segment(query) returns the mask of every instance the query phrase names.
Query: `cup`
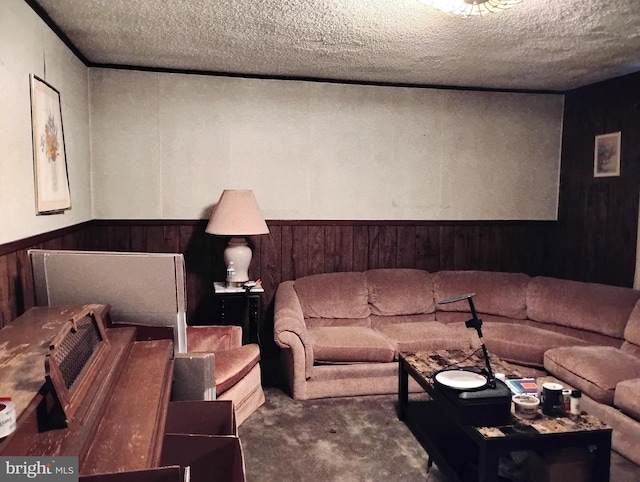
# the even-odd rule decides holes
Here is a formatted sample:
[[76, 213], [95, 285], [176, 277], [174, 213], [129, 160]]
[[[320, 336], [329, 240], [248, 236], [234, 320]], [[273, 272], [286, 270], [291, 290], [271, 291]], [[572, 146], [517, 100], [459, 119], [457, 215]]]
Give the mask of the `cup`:
[[541, 399], [542, 397], [542, 413], [549, 416], [558, 416], [562, 414], [563, 401], [562, 394], [563, 386], [557, 383], [547, 382], [542, 385]]
[[514, 404], [514, 411], [516, 415], [521, 418], [528, 419], [534, 419], [538, 414], [538, 409], [540, 401], [538, 398], [532, 395], [522, 394], [512, 396], [512, 400]]

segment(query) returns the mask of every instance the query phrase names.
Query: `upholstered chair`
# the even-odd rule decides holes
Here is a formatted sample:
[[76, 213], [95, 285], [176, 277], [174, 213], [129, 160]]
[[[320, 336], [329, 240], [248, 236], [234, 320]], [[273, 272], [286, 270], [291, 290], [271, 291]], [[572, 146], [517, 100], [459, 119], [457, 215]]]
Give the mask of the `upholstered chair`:
[[[238, 326], [187, 326], [187, 354], [176, 354], [176, 383], [182, 375], [179, 358], [190, 358], [209, 355], [209, 369], [205, 370], [204, 376], [210, 376], [210, 381], [204, 385], [215, 386], [215, 399], [233, 401], [235, 407], [237, 424], [240, 424], [259, 407], [264, 403], [265, 398], [261, 383], [260, 350], [257, 344], [242, 345], [242, 328]], [[189, 397], [177, 395], [173, 397], [185, 399]]]

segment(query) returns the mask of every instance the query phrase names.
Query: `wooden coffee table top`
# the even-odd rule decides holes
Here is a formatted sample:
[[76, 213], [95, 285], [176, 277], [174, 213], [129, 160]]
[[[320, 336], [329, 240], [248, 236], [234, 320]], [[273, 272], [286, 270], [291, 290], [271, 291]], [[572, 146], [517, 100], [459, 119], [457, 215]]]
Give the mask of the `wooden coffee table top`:
[[[428, 352], [402, 352], [401, 355], [409, 364], [418, 373], [429, 383], [431, 383], [432, 378], [437, 372], [447, 369], [469, 368], [475, 370], [479, 370], [485, 367], [485, 362], [480, 352], [478, 351], [471, 353], [460, 350], [439, 350]], [[512, 365], [491, 354], [489, 356], [492, 369], [494, 373], [504, 373], [507, 378], [523, 378], [522, 374]]]
[[[551, 417], [539, 413], [537, 418], [529, 420], [520, 418], [513, 415], [512, 420], [513, 431], [506, 433], [499, 427], [475, 427], [479, 434], [486, 439], [491, 439], [518, 436], [519, 433], [525, 435], [532, 427], [538, 434], [544, 434], [585, 432], [601, 430], [612, 430], [609, 426], [595, 417], [584, 413], [580, 416], [572, 415], [561, 417]], [[459, 350], [440, 350], [431, 352], [401, 352], [400, 356], [414, 372], [414, 379], [417, 374], [422, 379], [417, 381], [423, 386], [433, 388], [432, 378], [438, 371], [446, 369], [468, 368], [478, 370], [485, 367], [484, 360], [479, 352], [470, 353]], [[504, 373], [507, 378], [523, 378], [517, 368], [493, 355], [489, 355], [491, 366], [494, 373]]]

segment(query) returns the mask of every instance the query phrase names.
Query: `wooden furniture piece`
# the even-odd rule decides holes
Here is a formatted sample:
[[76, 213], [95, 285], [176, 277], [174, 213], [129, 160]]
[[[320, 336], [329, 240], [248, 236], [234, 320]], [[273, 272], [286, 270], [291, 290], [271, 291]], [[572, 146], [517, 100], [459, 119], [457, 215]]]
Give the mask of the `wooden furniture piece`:
[[[612, 429], [592, 415], [553, 418], [544, 415], [532, 420], [525, 420], [513, 417], [510, 424], [499, 427], [476, 427], [463, 423], [453, 412], [452, 407], [434, 388], [432, 378], [440, 370], [451, 367], [480, 368], [484, 365], [484, 360], [477, 356], [470, 357], [460, 350], [441, 350], [434, 352], [404, 352], [400, 354], [399, 369], [398, 417], [405, 422], [427, 451], [429, 458], [428, 466], [435, 463], [445, 476], [451, 481], [474, 480], [486, 482], [498, 481], [499, 458], [513, 451], [532, 450], [554, 450], [567, 447], [590, 447], [594, 448], [591, 466], [592, 480], [609, 481]], [[430, 396], [430, 400], [408, 400], [408, 379], [410, 375]], [[491, 363], [496, 372], [502, 372], [509, 378], [519, 378], [520, 374], [509, 365], [492, 356]]]
[[[140, 340], [135, 327], [108, 328], [109, 306], [95, 304], [78, 306], [33, 308], [0, 331], [0, 365], [3, 369], [0, 385], [0, 394], [16, 402], [17, 430], [0, 441], [0, 456], [78, 456], [79, 476], [93, 476], [92, 480], [139, 480], [181, 482], [189, 478], [194, 481], [205, 480], [215, 471], [217, 480], [244, 481], [241, 446], [237, 434], [232, 402], [192, 402], [188, 405], [170, 401], [173, 372], [173, 341], [169, 338]], [[226, 430], [218, 431], [221, 406], [226, 409]], [[212, 404], [217, 404], [217, 413]]]
[[253, 287], [249, 290], [242, 287], [227, 287], [224, 282], [214, 282], [214, 292], [219, 304], [219, 314], [221, 324], [233, 323], [233, 320], [229, 320], [229, 311], [239, 308], [242, 312], [243, 343], [256, 343], [260, 344], [261, 322], [260, 297], [264, 293], [264, 289], [260, 286]]

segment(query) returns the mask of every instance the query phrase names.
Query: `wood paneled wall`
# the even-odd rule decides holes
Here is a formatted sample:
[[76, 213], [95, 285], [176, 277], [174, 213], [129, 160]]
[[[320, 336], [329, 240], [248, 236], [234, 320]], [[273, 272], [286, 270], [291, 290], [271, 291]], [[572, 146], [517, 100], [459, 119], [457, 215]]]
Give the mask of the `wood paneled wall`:
[[[312, 274], [342, 271], [360, 271], [377, 268], [412, 267], [434, 272], [447, 269], [472, 269], [523, 272], [533, 275], [549, 273], [555, 222], [356, 222], [268, 221], [270, 235], [250, 237], [250, 242], [254, 253], [249, 271], [252, 279], [261, 279], [265, 290], [263, 304], [268, 312], [279, 282]], [[213, 280], [224, 280], [226, 268], [221, 257], [228, 238], [205, 234], [206, 221], [177, 222], [96, 221], [88, 229], [89, 234], [83, 237], [89, 242], [81, 249], [102, 250], [184, 253], [187, 267], [187, 300], [190, 322], [205, 323], [216, 317], [215, 304], [211, 291]]]
[[89, 223], [84, 223], [75, 226], [51, 232], [6, 244], [0, 245], [0, 328], [11, 322], [18, 316], [34, 305], [34, 295], [33, 282], [27, 250], [31, 248], [56, 249], [76, 249], [84, 244], [84, 236]]
[[[472, 269], [523, 272], [533, 275], [548, 274], [554, 241], [555, 222], [524, 221], [464, 222], [361, 222], [269, 221], [270, 235], [251, 237], [254, 254], [250, 271], [251, 278], [262, 279], [264, 288], [265, 330], [269, 329], [269, 314], [276, 288], [280, 282], [311, 274], [341, 271], [359, 271], [376, 268], [411, 267], [435, 271], [451, 269]], [[33, 304], [33, 288], [26, 250], [31, 247], [58, 249], [184, 253], [187, 267], [187, 300], [190, 323], [215, 322], [217, 317], [216, 304], [211, 289], [213, 281], [225, 279], [225, 268], [221, 257], [227, 238], [205, 234], [206, 221], [93, 221], [65, 230], [4, 247], [0, 254], [0, 301], [2, 305], [2, 324], [6, 324]]]
[[[559, 237], [557, 272], [563, 277], [584, 281], [589, 281], [631, 287], [634, 279], [640, 186], [640, 73], [577, 89], [566, 94], [565, 103], [561, 176], [560, 182], [559, 221], [558, 231]], [[618, 131], [622, 132], [621, 163], [620, 177], [593, 177], [594, 147], [596, 135]]]

